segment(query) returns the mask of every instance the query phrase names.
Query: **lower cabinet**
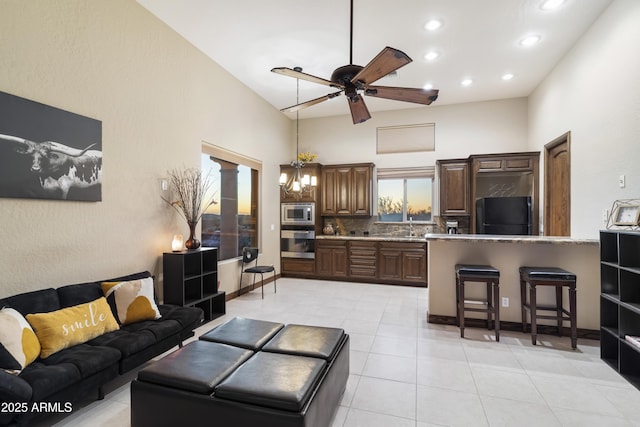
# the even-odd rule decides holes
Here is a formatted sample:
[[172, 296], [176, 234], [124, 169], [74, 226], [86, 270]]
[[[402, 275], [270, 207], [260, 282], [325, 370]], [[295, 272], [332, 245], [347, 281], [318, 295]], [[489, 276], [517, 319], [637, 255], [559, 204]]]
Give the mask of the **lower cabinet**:
[[379, 252], [379, 279], [387, 281], [395, 281], [401, 284], [414, 284], [423, 286], [427, 285], [426, 243], [418, 242], [381, 242]]
[[290, 258], [282, 257], [281, 260], [281, 275], [288, 277], [312, 277], [315, 273], [315, 259]]
[[347, 265], [347, 242], [338, 240], [336, 241], [324, 241], [320, 240], [316, 242], [315, 250], [316, 264], [316, 275], [321, 277], [340, 278], [344, 278], [348, 276]]
[[393, 242], [374, 240], [329, 240], [320, 239], [316, 241], [315, 264], [315, 277], [319, 278], [330, 279], [338, 278], [342, 280], [389, 284], [406, 285], [427, 287], [427, 265], [426, 242]]

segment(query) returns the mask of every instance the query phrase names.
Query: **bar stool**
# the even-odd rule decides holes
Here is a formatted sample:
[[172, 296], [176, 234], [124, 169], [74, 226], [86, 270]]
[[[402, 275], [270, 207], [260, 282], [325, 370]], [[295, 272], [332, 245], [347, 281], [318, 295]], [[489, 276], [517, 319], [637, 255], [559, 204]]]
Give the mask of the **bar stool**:
[[[577, 346], [576, 294], [576, 275], [560, 268], [550, 267], [520, 267], [521, 308], [522, 312], [522, 330], [526, 333], [526, 312], [530, 311], [532, 344], [536, 346], [537, 328], [537, 319], [549, 319], [557, 321], [558, 335], [562, 337], [562, 329], [563, 321], [569, 321], [571, 330], [571, 345], [574, 350]], [[555, 306], [537, 304], [536, 286], [555, 286], [556, 302]], [[563, 307], [563, 287], [569, 287], [569, 311]], [[555, 311], [556, 315], [538, 315], [538, 310]], [[529, 286], [529, 303], [527, 303], [527, 282]]]
[[[464, 315], [465, 311], [482, 312], [487, 312], [487, 328], [491, 330], [491, 321], [492, 313], [494, 316], [494, 328], [496, 341], [499, 341], [500, 324], [499, 307], [499, 281], [500, 271], [491, 266], [483, 265], [476, 265], [458, 264], [455, 266], [456, 278], [456, 302], [457, 306], [456, 317], [456, 322], [460, 329], [460, 335], [463, 339], [465, 326]], [[465, 282], [477, 282], [486, 283], [486, 300], [465, 300]], [[465, 304], [479, 304], [487, 306], [482, 308], [476, 307], [465, 307]]]

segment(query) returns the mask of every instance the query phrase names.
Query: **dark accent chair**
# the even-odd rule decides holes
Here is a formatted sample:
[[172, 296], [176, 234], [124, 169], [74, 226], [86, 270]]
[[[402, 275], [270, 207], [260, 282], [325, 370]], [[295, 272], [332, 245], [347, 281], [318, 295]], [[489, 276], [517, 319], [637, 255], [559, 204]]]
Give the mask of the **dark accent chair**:
[[[258, 265], [258, 247], [244, 247], [242, 251], [242, 260], [240, 281], [238, 294], [241, 293], [243, 273], [249, 273], [253, 274], [252, 291], [255, 287], [256, 274], [261, 274], [261, 280], [262, 298], [264, 298], [264, 274], [271, 272], [273, 273], [274, 283], [274, 292], [277, 292], [275, 267], [272, 265], [269, 266], [265, 265]], [[245, 268], [245, 265], [249, 265], [249, 268]], [[252, 267], [250, 265], [254, 263]]]

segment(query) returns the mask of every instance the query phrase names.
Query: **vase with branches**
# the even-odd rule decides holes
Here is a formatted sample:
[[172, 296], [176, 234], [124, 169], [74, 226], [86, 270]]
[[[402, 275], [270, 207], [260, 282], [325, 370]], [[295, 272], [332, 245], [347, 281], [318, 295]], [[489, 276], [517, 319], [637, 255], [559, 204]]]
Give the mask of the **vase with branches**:
[[171, 198], [162, 197], [162, 199], [176, 210], [186, 220], [189, 227], [190, 234], [185, 244], [186, 249], [196, 249], [200, 247], [200, 241], [195, 238], [195, 229], [203, 215], [209, 207], [218, 203], [215, 199], [215, 194], [212, 190], [213, 183], [209, 175], [204, 176], [201, 170], [197, 168], [188, 168], [184, 169], [175, 169], [168, 171], [168, 176], [171, 189]]

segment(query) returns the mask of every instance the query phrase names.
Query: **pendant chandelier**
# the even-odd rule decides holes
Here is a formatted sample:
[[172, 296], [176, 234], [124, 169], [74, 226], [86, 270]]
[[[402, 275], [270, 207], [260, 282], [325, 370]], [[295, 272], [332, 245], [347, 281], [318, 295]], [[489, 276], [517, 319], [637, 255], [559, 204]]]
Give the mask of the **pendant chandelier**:
[[[303, 174], [302, 169], [305, 165], [304, 161], [300, 160], [299, 145], [299, 111], [296, 111], [296, 158], [289, 164], [296, 169], [290, 178], [285, 172], [281, 173], [279, 181], [282, 192], [287, 195], [291, 195], [297, 198], [300, 198], [305, 195], [310, 195], [317, 185], [317, 178], [315, 175]], [[296, 79], [296, 102], [299, 102], [299, 79]], [[302, 71], [302, 67], [295, 67], [294, 70], [298, 72]]]

